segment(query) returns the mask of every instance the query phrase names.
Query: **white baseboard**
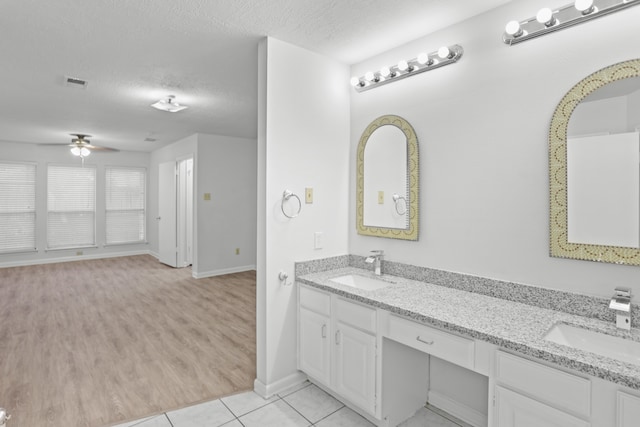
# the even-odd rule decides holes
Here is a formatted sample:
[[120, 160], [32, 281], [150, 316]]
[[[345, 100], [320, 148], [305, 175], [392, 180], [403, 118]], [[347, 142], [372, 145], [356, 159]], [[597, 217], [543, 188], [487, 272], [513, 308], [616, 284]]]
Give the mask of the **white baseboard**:
[[265, 384], [256, 378], [254, 381], [254, 391], [262, 397], [268, 399], [277, 394], [289, 388], [302, 383], [307, 380], [307, 376], [301, 372], [297, 372], [270, 384]]
[[462, 404], [440, 393], [429, 390], [428, 395], [428, 403], [475, 427], [487, 427], [488, 423], [488, 419], [486, 415], [472, 408]]
[[205, 272], [193, 272], [192, 275], [194, 278], [198, 279], [217, 276], [247, 271], [256, 270], [256, 265], [250, 265], [248, 266], [241, 266], [223, 269], [216, 270]]
[[82, 255], [76, 256], [77, 255], [48, 258], [41, 258], [26, 260], [10, 261], [8, 262], [0, 263], [0, 268], [37, 265], [77, 261], [86, 260], [90, 260], [110, 258], [140, 255], [150, 255], [149, 250], [132, 250], [134, 251], [113, 252]]

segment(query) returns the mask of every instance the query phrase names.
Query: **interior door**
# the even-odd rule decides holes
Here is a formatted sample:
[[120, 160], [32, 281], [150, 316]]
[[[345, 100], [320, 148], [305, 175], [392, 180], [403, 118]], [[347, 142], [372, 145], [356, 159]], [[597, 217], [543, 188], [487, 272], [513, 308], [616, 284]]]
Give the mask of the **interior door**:
[[177, 267], [177, 219], [176, 184], [176, 162], [164, 162], [159, 165], [159, 206], [158, 227], [158, 257], [160, 262], [173, 267]]

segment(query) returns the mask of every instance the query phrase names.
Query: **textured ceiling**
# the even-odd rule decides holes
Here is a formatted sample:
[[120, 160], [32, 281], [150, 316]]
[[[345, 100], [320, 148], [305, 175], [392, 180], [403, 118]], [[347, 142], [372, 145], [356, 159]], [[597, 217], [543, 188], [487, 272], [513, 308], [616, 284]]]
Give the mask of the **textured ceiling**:
[[[324, 54], [349, 64], [354, 63], [502, 4], [510, 0], [214, 0], [54, 0], [1, 0], [0, 5], [0, 95], [0, 141], [47, 143], [70, 143], [69, 133], [93, 134], [92, 143], [127, 150], [149, 151], [197, 132], [255, 138], [257, 125], [257, 46], [260, 39], [269, 36]], [[191, 108], [180, 113], [170, 114], [149, 108], [150, 103], [170, 94]], [[64, 85], [65, 75], [89, 81], [86, 89]], [[144, 142], [145, 138], [154, 138], [156, 142]]]

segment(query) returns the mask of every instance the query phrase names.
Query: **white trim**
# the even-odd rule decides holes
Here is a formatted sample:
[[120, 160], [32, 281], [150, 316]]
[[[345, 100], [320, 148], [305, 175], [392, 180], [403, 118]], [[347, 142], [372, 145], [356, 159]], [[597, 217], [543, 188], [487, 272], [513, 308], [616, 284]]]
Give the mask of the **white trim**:
[[153, 255], [147, 250], [137, 250], [133, 251], [119, 252], [106, 253], [92, 254], [77, 256], [76, 255], [70, 256], [51, 258], [41, 258], [30, 260], [23, 260], [0, 263], [0, 268], [14, 267], [56, 263], [77, 261], [84, 260], [89, 260], [129, 256], [140, 255]]
[[428, 403], [475, 427], [484, 427], [488, 426], [488, 416], [468, 406], [462, 404], [440, 393], [430, 390], [428, 393]]
[[254, 381], [254, 391], [262, 397], [268, 399], [277, 394], [306, 381], [309, 378], [303, 373], [298, 371], [282, 379], [270, 384], [265, 384], [256, 378]]
[[201, 273], [193, 270], [192, 275], [194, 278], [198, 279], [223, 275], [247, 271], [256, 270], [256, 265], [250, 265], [246, 266], [241, 266], [210, 271]]

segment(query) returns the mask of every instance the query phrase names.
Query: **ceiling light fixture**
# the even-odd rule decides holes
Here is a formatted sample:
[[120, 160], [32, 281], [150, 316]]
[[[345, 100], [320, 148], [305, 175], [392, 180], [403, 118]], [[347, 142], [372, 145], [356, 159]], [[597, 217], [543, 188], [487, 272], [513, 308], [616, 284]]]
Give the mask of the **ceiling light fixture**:
[[420, 53], [416, 58], [409, 60], [400, 60], [397, 64], [390, 67], [383, 67], [377, 72], [367, 71], [363, 77], [352, 77], [350, 81], [357, 92], [360, 92], [427, 71], [457, 62], [463, 54], [463, 48], [459, 45], [443, 46], [437, 51], [429, 53]]
[[166, 99], [162, 99], [151, 105], [153, 107], [159, 110], [170, 112], [178, 112], [188, 108], [188, 106], [182, 105], [175, 102], [175, 95], [169, 95]]
[[92, 152], [88, 149], [89, 148], [76, 146], [71, 148], [71, 152], [74, 156], [78, 156], [82, 158], [89, 156]]
[[575, 0], [575, 2], [563, 6], [557, 9], [544, 8], [539, 11], [535, 17], [520, 21], [510, 21], [506, 26], [503, 36], [503, 40], [505, 44], [511, 45], [558, 30], [562, 29], [621, 10], [634, 5], [640, 4], [640, 0]]

